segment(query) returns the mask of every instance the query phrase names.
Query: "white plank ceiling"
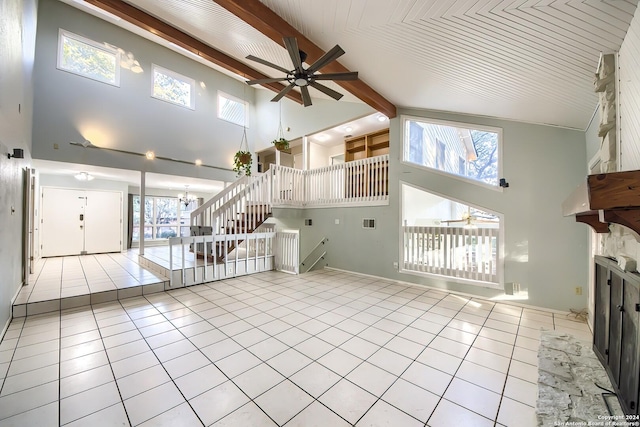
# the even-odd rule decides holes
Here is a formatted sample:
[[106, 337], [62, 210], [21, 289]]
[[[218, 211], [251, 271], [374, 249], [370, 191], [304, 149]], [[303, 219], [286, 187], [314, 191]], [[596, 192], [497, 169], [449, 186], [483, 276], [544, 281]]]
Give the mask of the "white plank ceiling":
[[[270, 0], [261, 0], [271, 9], [326, 51], [338, 43], [347, 52], [339, 61], [349, 69], [359, 71], [361, 79], [399, 107], [443, 110], [585, 129], [595, 109], [597, 97], [593, 90], [593, 79], [600, 52], [613, 52], [619, 50], [637, 7], [637, 0]], [[131, 4], [156, 16], [240, 60], [251, 54], [292, 69], [286, 50], [210, 0], [126, 0]], [[250, 65], [271, 76], [279, 77], [278, 71], [244, 60]], [[345, 96], [345, 100], [354, 101], [353, 96]], [[312, 96], [321, 96], [312, 88]]]

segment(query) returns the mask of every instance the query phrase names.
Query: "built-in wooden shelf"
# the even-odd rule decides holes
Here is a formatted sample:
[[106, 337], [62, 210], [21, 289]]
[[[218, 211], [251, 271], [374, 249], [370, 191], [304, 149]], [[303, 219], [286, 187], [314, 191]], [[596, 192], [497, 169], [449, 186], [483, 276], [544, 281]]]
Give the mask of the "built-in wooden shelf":
[[345, 161], [349, 162], [350, 161], [382, 155], [389, 153], [389, 129], [387, 128], [375, 132], [345, 139]]
[[636, 239], [640, 242], [640, 170], [602, 174], [589, 175], [586, 181], [571, 194], [564, 202], [562, 206], [564, 216], [575, 216], [577, 222], [581, 222], [589, 225], [598, 233], [609, 233], [608, 223], [615, 223], [626, 227], [634, 231]]

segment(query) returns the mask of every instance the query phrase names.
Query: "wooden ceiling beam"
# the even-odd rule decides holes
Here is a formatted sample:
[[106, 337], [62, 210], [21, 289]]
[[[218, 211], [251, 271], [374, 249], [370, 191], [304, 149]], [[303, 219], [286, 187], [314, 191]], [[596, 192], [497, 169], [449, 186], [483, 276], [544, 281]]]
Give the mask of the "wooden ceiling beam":
[[[121, 0], [83, 0], [86, 2], [102, 9], [124, 20], [156, 35], [221, 67], [249, 80], [261, 79], [270, 77], [254, 69], [232, 57], [193, 37], [149, 14]], [[276, 82], [261, 85], [279, 94], [285, 86]], [[296, 102], [302, 104], [302, 98], [300, 92], [291, 91], [285, 96]]]
[[[321, 57], [325, 52], [273, 11], [258, 0], [212, 0], [265, 35], [284, 47], [283, 37], [296, 37], [300, 49], [308, 54], [306, 63], [311, 64]], [[397, 117], [396, 106], [386, 99], [365, 83], [359, 79], [354, 81], [335, 81], [339, 85], [370, 106], [390, 118]], [[334, 61], [322, 68], [322, 72], [331, 73], [348, 72], [349, 70], [337, 61]]]

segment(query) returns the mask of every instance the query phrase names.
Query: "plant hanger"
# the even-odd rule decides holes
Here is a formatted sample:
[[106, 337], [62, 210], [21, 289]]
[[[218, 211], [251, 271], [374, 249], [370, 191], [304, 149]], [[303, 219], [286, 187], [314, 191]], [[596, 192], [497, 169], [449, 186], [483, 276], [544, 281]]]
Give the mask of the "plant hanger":
[[[246, 114], [245, 116], [243, 126], [243, 133], [241, 139], [239, 148], [234, 157], [234, 165], [233, 169], [240, 177], [241, 175], [250, 176], [251, 174], [252, 156], [249, 148], [247, 135], [246, 118]], [[244, 94], [244, 87], [243, 89], [243, 96]], [[243, 151], [243, 147], [245, 148]]]
[[279, 125], [276, 137], [272, 142], [278, 151], [286, 150], [289, 148], [289, 144], [288, 140], [284, 137], [284, 133], [282, 123], [282, 104], [280, 100], [279, 105]]
[[282, 102], [279, 102], [279, 125], [276, 137], [277, 140], [285, 140], [284, 135], [284, 133], [282, 123]]

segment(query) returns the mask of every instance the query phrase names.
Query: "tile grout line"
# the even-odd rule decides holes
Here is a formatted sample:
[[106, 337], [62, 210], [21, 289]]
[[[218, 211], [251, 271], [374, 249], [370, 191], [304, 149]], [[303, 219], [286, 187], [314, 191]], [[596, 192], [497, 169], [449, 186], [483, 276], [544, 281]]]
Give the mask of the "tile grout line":
[[[197, 350], [193, 350], [199, 352], [214, 366], [226, 377], [228, 382], [229, 381], [231, 382], [250, 400], [248, 401], [253, 402], [253, 399], [249, 396], [239, 387], [237, 385], [230, 377], [215, 364], [215, 362], [210, 359], [207, 355], [202, 352], [200, 347], [191, 342], [190, 337], [187, 337], [180, 329], [180, 327], [175, 326], [171, 320], [167, 317], [166, 316], [164, 312], [160, 312], [154, 304], [145, 297], [143, 295], [143, 297], [147, 302], [153, 306], [155, 310], [159, 312], [166, 320], [168, 322], [191, 344], [195, 346]], [[194, 409], [190, 402], [186, 397], [180, 388], [176, 383], [175, 380], [169, 373], [164, 366], [164, 362], [160, 361], [160, 359], [158, 359], [158, 360], [160, 364], [163, 368], [172, 382], [183, 397], [194, 413], [203, 425], [205, 425], [197, 411]], [[201, 322], [202, 321], [208, 322], [207, 320], [201, 317], [198, 313], [194, 312], [189, 307], [185, 305], [180, 301], [176, 299], [172, 296], [175, 300], [179, 302], [187, 309], [202, 318]], [[215, 386], [191, 398], [193, 399], [205, 393], [218, 386], [218, 385]], [[149, 347], [154, 354], [155, 357], [158, 358], [155, 353], [155, 349], [151, 348], [151, 346], [149, 346]], [[147, 337], [143, 336], [143, 338], [147, 344], [148, 346]], [[180, 378], [184, 376], [190, 374], [188, 373], [187, 373], [177, 378]], [[198, 368], [193, 371], [189, 371], [194, 372], [199, 369], [203, 369], [202, 368]], [[220, 330], [218, 328], [213, 325], [214, 329]], [[182, 354], [181, 356], [177, 356], [175, 359], [176, 359], [183, 356]], [[272, 419], [269, 415], [265, 413], [265, 415]], [[225, 335], [226, 335], [223, 331], [219, 331]], [[231, 339], [231, 337], [227, 336], [228, 339]], [[235, 354], [239, 352], [240, 351], [233, 353], [231, 354]], [[138, 328], [135, 324], [135, 322], [134, 321], [134, 325]], [[215, 422], [219, 421], [220, 420], [216, 420]], [[163, 347], [162, 345], [161, 347], [157, 347], [159, 348]], [[138, 331], [139, 333], [139, 329], [137, 329]], [[240, 408], [236, 408], [236, 410], [238, 409]], [[244, 406], [243, 404], [241, 407]], [[186, 316], [181, 316], [184, 317]], [[229, 356], [224, 356], [227, 357]]]
[[[249, 397], [238, 385], [221, 370], [218, 368], [229, 380], [230, 381], [244, 393], [250, 400], [252, 402], [264, 413], [277, 424], [279, 424], [274, 420], [266, 413], [262, 407], [256, 403], [255, 404], [255, 399], [263, 395], [274, 388], [278, 385], [285, 381], [289, 380], [295, 386], [300, 389], [312, 398], [312, 402], [308, 405], [304, 407], [298, 412], [291, 417], [290, 419], [285, 422], [285, 424], [287, 423], [305, 409], [316, 401], [325, 407], [327, 406], [325, 405], [316, 398], [308, 393], [308, 392], [297, 385], [297, 384], [290, 380], [290, 377], [294, 375], [303, 369], [304, 369], [304, 367], [288, 376], [284, 375], [270, 365], [269, 365], [267, 361], [263, 360], [255, 354], [249, 350], [250, 349], [246, 347], [240, 343], [233, 339], [233, 336], [230, 336], [223, 331], [219, 328], [209, 322], [208, 319], [202, 319], [218, 330], [228, 338], [226, 339], [230, 339], [240, 346], [245, 350], [251, 354], [263, 363], [266, 364], [277, 372], [285, 378], [285, 379], [270, 387], [259, 395], [254, 398]], [[270, 360], [284, 353], [289, 350], [292, 350], [297, 351], [296, 349], [288, 344], [281, 341], [273, 335], [267, 332], [261, 330], [258, 326], [254, 326], [254, 328], [256, 328], [260, 330], [269, 336], [269, 338], [265, 338], [265, 339], [251, 345], [254, 345], [266, 340], [270, 338], [276, 339], [279, 343], [280, 342], [288, 348], [277, 354], [268, 359]], [[197, 295], [198, 297], [203, 298], [210, 302], [214, 304], [216, 304], [209, 300], [205, 297], [203, 297], [196, 292], [192, 290], [189, 289], [190, 292]], [[288, 324], [290, 327], [285, 330], [278, 333], [282, 333], [294, 328], [295, 326]], [[235, 376], [237, 377], [247, 372], [252, 369], [253, 369], [253, 367], [244, 371], [237, 375]], [[220, 360], [238, 353], [243, 350], [238, 350], [238, 351], [226, 356]], [[343, 418], [338, 414], [334, 412], [334, 411], [327, 407], [327, 409], [328, 409], [341, 418]], [[259, 309], [255, 309], [262, 313], [267, 314], [266, 312]], [[238, 301], [235, 297], [225, 294], [226, 295], [235, 299]], [[310, 358], [313, 364], [317, 359], [315, 360]], [[207, 356], [203, 354], [208, 360], [210, 360]], [[217, 291], [223, 294], [225, 293], [221, 291]], [[313, 335], [306, 339], [308, 339], [316, 335]], [[215, 361], [211, 363], [215, 365]], [[227, 311], [228, 313], [233, 314], [233, 313]], [[247, 321], [246, 320], [238, 318], [241, 320]], [[235, 322], [236, 321], [229, 323], [230, 324]], [[339, 347], [335, 346], [333, 347], [337, 348]], [[302, 355], [308, 358], [308, 356]], [[237, 279], [235, 278], [229, 278], [232, 279]], [[287, 322], [282, 321], [286, 324]], [[305, 367], [308, 366], [310, 365], [305, 365]], [[221, 308], [223, 307], [219, 306], [217, 306]], [[275, 320], [281, 320], [279, 319], [275, 318], [277, 319]], [[223, 325], [221, 326], [225, 326], [227, 325]], [[332, 345], [331, 343], [328, 344]], [[200, 350], [197, 346], [196, 347]], [[331, 325], [328, 326], [331, 327]], [[302, 341], [303, 342], [307, 340]], [[238, 335], [240, 334], [235, 334]], [[229, 415], [231, 414], [226, 414]]]
[[[341, 345], [349, 341], [355, 337], [357, 337], [357, 334], [355, 335], [350, 332], [342, 330], [342, 329], [336, 327], [336, 325], [344, 321], [345, 320], [349, 319], [359, 313], [366, 311], [366, 309], [365, 309], [358, 311], [350, 316], [333, 325], [329, 324], [329, 327], [325, 329], [326, 330], [332, 328], [332, 327], [349, 334], [353, 336], [347, 340], [343, 343], [337, 346], [335, 346], [331, 343], [327, 343], [335, 347], [332, 350], [324, 354], [318, 358], [316, 359], [311, 359], [313, 364], [313, 362], [319, 363], [324, 367], [337, 374], [340, 379], [338, 382], [343, 379], [347, 381], [355, 386], [364, 390], [361, 386], [358, 385], [354, 383], [347, 378], [345, 377], [348, 375], [360, 366], [369, 359], [370, 355], [367, 359], [362, 359], [358, 356], [351, 353], [344, 349], [340, 348]], [[359, 359], [361, 359], [361, 362], [348, 372], [344, 375], [342, 375], [336, 372], [317, 361], [318, 360], [325, 355], [331, 352], [336, 349], [339, 349]], [[364, 296], [371, 295], [369, 294], [373, 293], [377, 291], [373, 291], [365, 295], [360, 296], [358, 299], [353, 299], [348, 303], [344, 303], [338, 307], [335, 308], [331, 310], [326, 310], [325, 314], [328, 313], [332, 312], [341, 307], [347, 306], [350, 303], [358, 300]], [[405, 305], [401, 305], [394, 310], [390, 310], [390, 313], [389, 313], [383, 317], [382, 317], [377, 321], [384, 319], [385, 319], [391, 314], [395, 312], [406, 305], [407, 303], [403, 304]], [[392, 294], [388, 294], [384, 299], [379, 299], [381, 300], [377, 302], [381, 302], [386, 300], [396, 295], [401, 292], [403, 291], [399, 289], [399, 291]], [[394, 335], [393, 334], [389, 334], [394, 336], [388, 340], [387, 343], [389, 342], [394, 338], [399, 336], [399, 333], [406, 329], [411, 324], [406, 324], [403, 329]], [[322, 338], [317, 337], [318, 334], [324, 331], [324, 330], [316, 334], [309, 334], [312, 335], [300, 343], [304, 342], [313, 337], [315, 337], [325, 342]], [[310, 395], [313, 399], [322, 405], [326, 407], [323, 403], [319, 401], [319, 398], [326, 393], [329, 389], [316, 398], [315, 397]], [[430, 290], [426, 290], [426, 291], [420, 294], [416, 294], [413, 299], [409, 300], [408, 302], [414, 301], [417, 298], [425, 294]], [[302, 370], [307, 366], [309, 366], [310, 365], [306, 365], [306, 366], [295, 372], [288, 377], [286, 375], [285, 378], [288, 379], [294, 375], [298, 372]], [[366, 415], [366, 414], [377, 401], [382, 399], [376, 396], [376, 400], [373, 404], [362, 416]], [[395, 374], [391, 373], [389, 373], [397, 377], [396, 378], [396, 379], [387, 389], [391, 387], [397, 380], [402, 374], [396, 376]], [[439, 300], [439, 302], [451, 294], [446, 292], [443, 292], [444, 296]], [[329, 301], [336, 298], [344, 295], [344, 292], [343, 294], [337, 295], [336, 296], [329, 299], [325, 299], [325, 301]], [[384, 289], [390, 286], [395, 286], [395, 284], [391, 283], [383, 287], [378, 289], [378, 292], [380, 289]], [[294, 349], [292, 350], [298, 351], [293, 347], [288, 345], [288, 344], [283, 342], [289, 349]], [[384, 345], [379, 345], [375, 343], [372, 343], [373, 344], [379, 347], [379, 349], [384, 348]], [[424, 312], [426, 313], [437, 304], [435, 304], [425, 311]], [[394, 407], [396, 406], [390, 405], [392, 406], [396, 409], [404, 413], [407, 413], [398, 408]], [[333, 412], [335, 412], [334, 413], [342, 418], [342, 417], [330, 408], [326, 408]], [[272, 335], [269, 336], [281, 342], [283, 341], [278, 340], [278, 338]], [[414, 360], [411, 362], [415, 362], [419, 356], [419, 353]], [[366, 329], [370, 327], [374, 327], [374, 329], [376, 327], [372, 325], [368, 325]], [[393, 352], [397, 354], [400, 354], [390, 349], [386, 349]], [[276, 386], [274, 384], [274, 386], [264, 392], [263, 394], [271, 389]], [[288, 330], [298, 326], [294, 325], [290, 328], [286, 330]], [[459, 313], [464, 306], [464, 305], [458, 310]], [[363, 338], [360, 338], [366, 341], [371, 343], [371, 342]], [[289, 350], [286, 350], [278, 354], [281, 354]], [[413, 319], [415, 320], [410, 323], [412, 323], [420, 317]], [[412, 340], [411, 340], [407, 340], [414, 343], [416, 342]], [[384, 368], [379, 368], [387, 372]], [[311, 318], [310, 320], [312, 319], [317, 320], [317, 318]], [[443, 325], [442, 329], [445, 329], [443, 328], [447, 325]], [[299, 311], [294, 310], [294, 312], [298, 312], [299, 314]], [[404, 370], [406, 371], [410, 365]], [[369, 390], [365, 390], [368, 394]], [[305, 406], [300, 412], [306, 408]], [[306, 357], [308, 357], [309, 356], [302, 354]], [[394, 321], [390, 319], [386, 320], [392, 321]], [[246, 347], [245, 350], [249, 351], [250, 352]], [[420, 355], [424, 350], [420, 352]], [[280, 333], [285, 332], [284, 330]], [[275, 355], [271, 358], [276, 357]], [[388, 332], [383, 330], [383, 332]], [[295, 301], [299, 301], [301, 300], [297, 300]], [[353, 320], [357, 322], [359, 321]], [[323, 323], [325, 322], [319, 321]], [[410, 416], [412, 415], [406, 414]], [[361, 288], [362, 286], [358, 287]], [[406, 290], [406, 287], [402, 287], [405, 288]], [[232, 337], [228, 337], [231, 338], [232, 340]], [[376, 366], [377, 368], [377, 365], [373, 365]], [[306, 390], [302, 390], [305, 391], [306, 393]], [[307, 394], [309, 394], [308, 391]], [[405, 313], [400, 313], [403, 314]], [[378, 317], [380, 316], [375, 316]], [[361, 323], [363, 322], [358, 322]]]
[[[104, 338], [103, 336], [92, 306], [91, 305], [91, 310], [93, 319], [96, 324], [96, 327], [102, 344], [103, 350], [109, 366], [113, 380], [115, 384], [117, 390], [120, 397], [120, 402], [122, 406], [130, 426], [132, 425], [126, 406], [124, 404], [124, 400], [118, 384], [113, 370], [113, 366], [106, 348], [104, 344]], [[118, 405], [116, 404], [103, 408], [90, 414], [88, 414], [78, 419], [85, 418], [89, 416], [97, 413], [103, 410], [113, 406]], [[93, 389], [100, 386], [97, 386]]]
[[[465, 357], [463, 358], [461, 363], [456, 370], [452, 376], [451, 380], [447, 386], [435, 407], [428, 420], [426, 425], [432, 417], [435, 412], [435, 410], [443, 399], [448, 401], [448, 399], [445, 399], [444, 396], [454, 378], [456, 378], [456, 375], [469, 352], [473, 346], [479, 335], [479, 332], [475, 337], [473, 341], [469, 346], [469, 348], [465, 354]], [[494, 311], [496, 305], [494, 302], [494, 305], [485, 319], [485, 320], [481, 326], [480, 332], [486, 323], [490, 316]], [[486, 419], [490, 419], [479, 413], [463, 406], [459, 405], [454, 402], [450, 402], [458, 406], [460, 406], [471, 412], [472, 412]], [[494, 425], [495, 426], [498, 415], [499, 407], [496, 413], [495, 418], [492, 420]], [[508, 370], [505, 376], [505, 385], [508, 375]], [[477, 384], [471, 383], [477, 386]], [[486, 387], [478, 386], [484, 388]], [[515, 341], [514, 346], [515, 348]], [[469, 362], [472, 363], [474, 362]], [[488, 390], [491, 391], [493, 390]]]
[[[371, 324], [365, 323], [358, 320], [352, 318], [357, 315], [366, 311], [368, 309], [356, 308], [349, 304], [358, 301], [365, 296], [368, 296], [381, 290], [392, 286], [396, 286], [396, 284], [390, 283], [383, 287], [367, 293], [355, 296], [354, 293], [357, 289], [361, 289], [368, 284], [366, 282], [365, 284], [338, 294], [332, 292], [328, 292], [332, 295], [330, 298], [326, 298], [311, 305], [312, 306], [318, 306], [326, 301], [334, 302], [335, 304], [339, 304], [338, 306], [331, 309], [327, 309], [319, 307], [325, 312], [321, 314], [331, 313], [333, 312], [338, 315], [342, 316], [345, 318], [334, 324], [328, 324], [321, 321], [316, 318], [321, 315], [314, 317], [309, 317], [309, 319], [301, 323], [293, 324], [286, 322], [289, 327], [283, 331], [279, 331], [277, 335], [291, 329], [295, 328], [304, 332], [310, 335], [302, 341], [292, 346], [279, 340], [276, 336], [261, 330], [258, 326], [255, 326], [251, 323], [250, 323], [245, 319], [261, 314], [265, 314], [269, 315], [269, 313], [261, 309], [256, 309], [253, 305], [243, 302], [248, 299], [256, 298], [261, 298], [267, 301], [272, 301], [279, 298], [275, 298], [267, 299], [263, 297], [266, 293], [257, 294], [252, 291], [255, 291], [257, 286], [255, 282], [250, 282], [239, 280], [244, 284], [248, 285], [252, 290], [242, 290], [243, 287], [238, 284], [227, 285], [232, 286], [234, 290], [238, 290], [251, 295], [251, 297], [241, 299], [237, 297], [241, 293], [237, 293], [229, 294], [224, 292], [224, 288], [222, 291], [209, 286], [207, 286], [208, 289], [216, 292], [234, 300], [234, 302], [230, 302], [222, 306], [217, 305], [213, 301], [215, 300], [210, 300], [209, 297], [201, 295], [201, 294], [194, 290], [185, 288], [185, 291], [189, 291], [190, 294], [210, 303], [224, 311], [226, 313], [235, 315], [235, 313], [224, 308], [227, 305], [241, 303], [247, 306], [237, 310], [241, 310], [245, 308], [253, 308], [259, 312], [247, 317], [237, 317], [239, 319], [221, 326], [222, 327], [229, 325], [238, 321], [243, 321], [249, 323], [252, 327], [251, 329], [255, 329], [259, 330], [264, 333], [269, 337], [264, 339], [274, 338], [285, 345], [288, 348], [282, 352], [278, 353], [278, 355], [281, 354], [290, 349], [300, 352], [301, 351], [294, 347], [308, 340], [313, 337], [320, 339], [322, 339], [317, 337], [320, 332], [314, 334], [310, 334], [302, 329], [299, 328], [300, 325], [309, 321], [309, 320], [313, 320], [324, 323], [328, 327], [322, 330], [324, 331], [328, 329], [333, 328], [343, 331], [350, 336], [349, 340], [344, 342], [347, 342], [355, 337], [357, 337], [367, 342], [372, 343], [372, 342], [366, 339], [358, 336], [363, 331], [361, 331], [356, 334], [354, 334], [346, 330], [340, 329], [337, 325], [345, 320], [349, 319], [356, 322], [362, 323], [363, 326], [366, 326], [365, 330], [369, 328], [376, 327]], [[240, 332], [233, 335], [229, 335], [221, 330], [221, 329], [213, 325], [210, 320], [218, 316], [213, 317], [208, 319], [203, 318], [200, 314], [200, 311], [195, 311], [191, 308], [196, 306], [200, 304], [191, 305], [187, 306], [183, 302], [167, 292], [164, 292], [173, 300], [180, 304], [183, 308], [187, 310], [192, 314], [194, 314], [198, 316], [202, 322], [206, 322], [213, 327], [213, 330], [218, 329], [225, 336], [240, 345], [241, 348], [252, 354], [248, 347], [255, 345], [263, 341], [262, 340], [247, 346], [244, 345], [235, 340], [234, 337], [241, 334], [247, 331]], [[304, 302], [303, 297], [297, 296], [298, 297], [291, 296], [291, 292], [292, 293], [302, 292], [297, 284], [288, 282], [293, 282], [296, 280], [289, 280], [284, 282], [276, 283], [269, 282], [270, 286], [268, 287], [274, 287], [277, 289], [270, 291], [282, 296], [287, 297], [292, 299], [298, 302]], [[169, 318], [164, 314], [174, 310], [169, 310], [166, 312], [160, 312], [157, 308], [155, 304], [158, 303], [151, 302], [147, 297], [147, 295], [137, 296], [143, 298], [161, 314], [172, 326], [175, 329], [190, 342], [192, 337], [199, 335], [201, 334], [194, 335], [188, 338], [181, 329], [195, 323], [190, 324], [178, 327], [173, 324], [172, 320], [167, 319]], [[396, 321], [387, 317], [393, 313], [398, 312], [404, 314], [406, 314], [398, 311], [404, 307], [408, 307], [413, 309], [420, 310], [414, 307], [407, 305], [410, 303], [420, 297], [425, 295], [430, 290], [426, 290], [426, 291], [420, 294], [415, 294], [412, 299], [409, 300], [392, 311], [384, 316], [379, 318], [376, 322], [382, 319], [386, 319], [390, 321]], [[375, 345], [380, 348], [385, 348], [384, 345], [396, 337], [405, 330], [418, 319], [422, 317], [415, 317], [411, 323], [407, 324], [402, 323], [398, 322], [400, 324], [405, 326], [384, 344], [380, 345], [373, 343]], [[306, 294], [307, 297], [314, 296], [328, 291], [326, 289], [327, 283], [325, 282], [313, 282], [316, 286], [324, 289], [314, 294]], [[380, 299], [376, 304], [367, 303], [370, 307], [375, 306], [379, 303], [389, 299], [394, 296], [397, 296], [405, 290], [401, 289], [396, 292], [392, 294], [388, 294], [384, 299]], [[336, 312], [339, 308], [348, 307], [356, 312], [348, 316], [345, 316]], [[434, 338], [440, 336], [439, 333], [447, 327], [451, 327], [457, 330], [461, 331], [461, 330], [450, 325], [451, 321], [456, 319], [454, 315], [449, 321], [446, 325], [438, 325], [442, 327], [438, 334], [434, 334]], [[339, 303], [334, 301], [336, 299], [341, 297], [347, 298], [351, 301], [347, 302], [343, 302]], [[337, 348], [341, 348], [341, 350], [353, 355], [352, 353], [340, 347], [343, 343], [338, 346], [328, 343], [333, 347], [332, 351]], [[282, 307], [288, 308], [285, 306], [289, 303], [275, 303], [279, 306], [274, 308], [269, 309], [269, 311]], [[293, 309], [291, 313], [296, 313], [303, 314], [304, 308]], [[510, 358], [509, 365], [510, 366], [513, 359], [513, 354], [515, 350], [515, 343], [514, 343]], [[413, 362], [416, 362], [418, 357], [422, 354], [429, 344], [426, 344], [425, 346], [415, 359], [413, 359]], [[59, 341], [59, 355], [61, 354], [62, 344], [62, 337], [60, 334]], [[446, 292], [442, 292], [445, 296], [441, 298], [438, 302], [442, 301], [452, 294]], [[424, 314], [428, 312], [432, 309], [437, 306], [438, 303], [436, 303], [426, 310], [422, 310]], [[131, 321], [138, 332], [140, 332], [140, 326], [139, 328], [128, 314], [129, 319]], [[327, 407], [321, 402], [312, 396], [312, 401], [310, 405], [316, 401], [324, 407]], [[521, 325], [522, 319], [522, 311], [518, 323], [518, 332], [523, 325]], [[312, 362], [317, 362], [317, 360], [325, 355], [330, 352], [328, 352], [316, 358], [310, 358]], [[458, 309], [457, 314], [461, 313], [464, 307], [468, 305], [468, 300], [463, 306]], [[341, 285], [339, 289], [344, 290], [348, 287], [352, 287], [349, 283], [348, 285], [344, 284], [346, 285]], [[122, 304], [122, 302], [118, 300], [117, 302], [120, 303], [120, 307], [126, 312], [124, 313], [129, 314], [126, 309]], [[90, 305], [94, 321], [97, 319], [93, 310], [93, 305]], [[481, 326], [483, 328], [490, 316], [487, 316]], [[222, 372], [228, 380], [235, 384], [235, 382], [223, 372]], [[393, 374], [396, 378], [392, 384], [393, 385], [402, 374], [398, 375]], [[346, 375], [347, 375], [354, 370], [352, 370], [344, 376], [339, 375], [340, 379], [346, 379]], [[413, 343], [422, 344], [411, 339], [404, 338]], [[258, 357], [258, 358], [262, 363], [269, 364], [267, 362]], [[60, 317], [60, 328], [58, 329], [62, 330], [62, 320]], [[291, 379], [289, 378], [296, 374], [294, 373], [289, 376], [285, 376], [286, 379]], [[481, 335], [475, 333], [474, 343], [476, 338]], [[105, 339], [102, 337], [102, 333], [99, 331], [100, 336], [102, 341]], [[305, 406], [298, 414], [306, 409], [309, 406]], [[381, 397], [376, 399], [374, 406], [377, 401], [382, 400]], [[148, 337], [142, 336], [146, 343]], [[364, 361], [368, 361], [371, 355], [363, 360]], [[494, 312], [495, 304], [494, 306], [489, 313]], [[24, 329], [26, 321], [24, 322], [21, 329]], [[363, 363], [361, 362], [353, 369], [355, 369]], [[200, 347], [196, 346], [197, 350], [201, 351]], [[370, 408], [362, 415], [364, 416], [371, 408]], [[516, 340], [519, 335], [517, 331], [516, 333]], [[60, 361], [59, 363], [59, 377], [60, 375]], [[115, 374], [114, 376], [114, 380], [117, 386], [117, 380], [115, 380]], [[335, 412], [329, 408], [328, 408], [331, 412], [335, 414]], [[501, 403], [504, 396], [501, 394]], [[159, 363], [165, 368], [163, 362]], [[393, 351], [395, 354], [395, 350], [388, 349], [389, 351]], [[210, 361], [210, 360], [205, 354], [205, 358]], [[379, 316], [369, 313], [373, 316], [379, 317]], [[305, 353], [301, 353], [306, 357], [308, 357]], [[123, 403], [122, 399], [122, 395], [120, 395], [122, 404]], [[229, 278], [233, 280], [240, 278]], [[274, 319], [282, 320], [276, 317], [275, 316]], [[254, 368], [250, 368], [247, 370], [243, 372], [245, 372]], [[248, 398], [253, 402], [254, 402], [254, 399]], [[97, 325], [98, 331], [101, 328]], [[17, 347], [17, 344], [15, 349], [14, 347], [14, 354]], [[404, 413], [406, 413], [398, 408], [397, 409]], [[181, 318], [177, 317], [173, 319], [173, 320]], [[388, 301], [396, 304], [398, 304], [392, 301]], [[432, 332], [424, 331], [426, 333], [430, 333]], [[442, 337], [444, 339], [448, 339], [450, 338]], [[199, 417], [195, 411], [194, 409], [194, 413]], [[441, 292], [442, 291], [434, 290], [437, 292]], [[472, 348], [473, 344], [468, 347]], [[211, 363], [215, 365], [215, 362], [211, 362]], [[302, 390], [307, 394], [306, 390]], [[180, 297], [184, 294], [180, 294], [179, 297]], [[159, 334], [149, 335], [154, 336]], [[462, 361], [467, 360], [463, 358]], [[503, 387], [503, 394], [504, 392], [504, 385]], [[348, 293], [349, 296], [345, 297]], [[360, 356], [355, 356], [358, 357], [360, 360]], [[439, 399], [442, 400], [443, 396]], [[292, 417], [293, 419], [297, 414]], [[407, 316], [413, 316], [412, 314]], [[103, 349], [104, 347], [104, 341], [103, 343]], [[151, 351], [155, 351], [152, 348]], [[277, 355], [271, 356], [276, 357]], [[112, 301], [115, 303], [117, 301]], [[502, 342], [497, 340], [495, 341]], [[406, 289], [407, 287], [403, 287]], [[257, 303], [259, 304], [263, 302]], [[236, 354], [237, 352], [232, 354]], [[113, 369], [112, 374], [113, 376]], [[507, 375], [508, 377], [508, 370]], [[106, 353], [106, 347], [105, 350]], [[498, 410], [499, 411], [499, 405]], [[60, 418], [60, 412], [59, 415]]]
[[513, 361], [513, 355], [515, 352], [518, 333], [516, 333], [520, 330], [522, 319], [522, 315], [525, 309], [521, 308], [521, 314], [518, 323], [518, 327], [516, 331], [514, 343], [509, 360], [505, 381], [503, 385], [501, 393], [495, 420], [494, 421], [494, 427], [497, 427], [498, 423], [498, 419], [504, 398], [504, 394], [506, 389], [507, 381], [508, 383], [510, 369]]

